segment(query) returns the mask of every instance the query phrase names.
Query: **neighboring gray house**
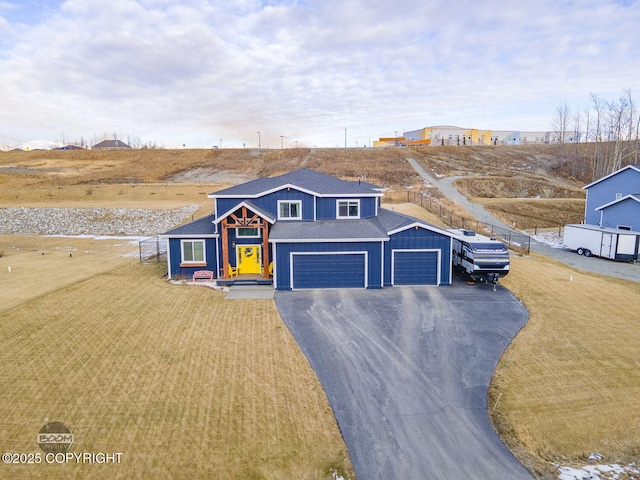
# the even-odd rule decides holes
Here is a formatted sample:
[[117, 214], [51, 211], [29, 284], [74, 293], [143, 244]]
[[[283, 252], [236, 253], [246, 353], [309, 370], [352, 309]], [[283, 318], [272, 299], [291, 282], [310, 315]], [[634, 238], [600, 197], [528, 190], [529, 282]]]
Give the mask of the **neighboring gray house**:
[[118, 149], [131, 149], [131, 147], [125, 143], [120, 140], [105, 140], [93, 146], [92, 149], [96, 150], [97, 149], [105, 149], [109, 150]]
[[584, 187], [587, 193], [585, 211], [585, 224], [597, 225], [603, 227], [628, 229], [640, 232], [640, 164], [633, 164], [622, 168]]

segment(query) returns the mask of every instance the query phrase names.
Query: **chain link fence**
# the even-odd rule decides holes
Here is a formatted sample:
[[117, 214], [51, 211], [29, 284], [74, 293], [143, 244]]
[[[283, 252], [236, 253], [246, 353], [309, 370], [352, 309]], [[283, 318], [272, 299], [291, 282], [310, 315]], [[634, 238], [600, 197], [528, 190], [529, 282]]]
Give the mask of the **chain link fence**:
[[141, 263], [159, 263], [166, 260], [167, 250], [167, 242], [158, 236], [154, 236], [143, 240], [139, 242], [139, 257]]
[[454, 211], [434, 197], [425, 197], [421, 193], [412, 191], [406, 191], [406, 197], [408, 202], [419, 205], [439, 217], [449, 229], [469, 229], [488, 236], [500, 238], [507, 246], [510, 249], [526, 255], [530, 254], [531, 239], [528, 235], [514, 230], [508, 229], [495, 225], [483, 223], [474, 218]]

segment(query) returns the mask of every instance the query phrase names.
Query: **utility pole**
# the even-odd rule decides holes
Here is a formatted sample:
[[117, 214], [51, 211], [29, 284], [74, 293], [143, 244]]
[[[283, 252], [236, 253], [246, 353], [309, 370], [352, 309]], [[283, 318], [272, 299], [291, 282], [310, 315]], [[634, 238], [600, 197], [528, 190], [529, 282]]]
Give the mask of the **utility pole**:
[[258, 148], [260, 151], [261, 147], [261, 142], [260, 131], [257, 132], [259, 141]]

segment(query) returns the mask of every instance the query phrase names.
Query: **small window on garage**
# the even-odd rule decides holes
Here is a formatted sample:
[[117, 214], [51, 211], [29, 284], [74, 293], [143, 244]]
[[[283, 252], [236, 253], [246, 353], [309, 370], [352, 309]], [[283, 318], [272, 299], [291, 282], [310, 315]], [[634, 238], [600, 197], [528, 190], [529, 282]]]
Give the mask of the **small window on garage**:
[[278, 201], [278, 220], [298, 220], [302, 218], [301, 212], [302, 202], [300, 201]]
[[260, 236], [259, 229], [257, 228], [252, 228], [242, 227], [236, 229], [237, 235], [237, 237], [242, 238], [259, 238]]
[[338, 219], [345, 218], [360, 218], [359, 210], [360, 204], [360, 200], [337, 200], [337, 212], [336, 216]]
[[205, 263], [206, 256], [205, 251], [205, 244], [204, 240], [181, 240], [182, 263], [185, 264], [201, 264]]

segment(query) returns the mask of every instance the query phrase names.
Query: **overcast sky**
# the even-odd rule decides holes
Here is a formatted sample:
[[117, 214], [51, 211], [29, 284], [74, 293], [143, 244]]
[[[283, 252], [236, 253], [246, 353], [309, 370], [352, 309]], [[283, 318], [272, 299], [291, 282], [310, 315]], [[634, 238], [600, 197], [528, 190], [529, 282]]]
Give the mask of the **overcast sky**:
[[629, 89], [640, 104], [640, 0], [490, 0], [474, 1], [440, 0], [411, 1], [351, 0], [223, 0], [0, 0], [0, 144], [25, 147], [37, 141], [71, 143], [113, 133], [168, 147], [258, 147], [259, 134], [262, 147], [279, 148], [284, 135], [284, 146], [344, 147], [346, 130], [348, 147], [368, 145], [376, 138], [432, 125], [445, 125], [498, 130], [550, 130], [551, 117], [563, 100], [573, 110], [589, 107], [591, 92], [612, 101]]

